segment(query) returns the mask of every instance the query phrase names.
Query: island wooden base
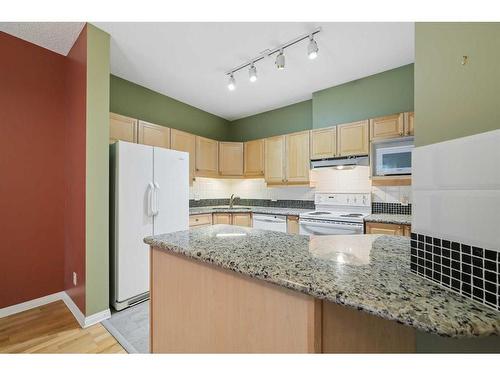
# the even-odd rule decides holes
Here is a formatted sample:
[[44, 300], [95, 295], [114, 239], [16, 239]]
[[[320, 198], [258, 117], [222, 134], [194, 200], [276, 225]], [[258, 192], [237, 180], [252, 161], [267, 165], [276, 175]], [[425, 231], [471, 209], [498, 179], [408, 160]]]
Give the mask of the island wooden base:
[[150, 347], [152, 353], [368, 353], [392, 353], [415, 352], [415, 330], [362, 312], [319, 300], [310, 296], [187, 258], [160, 250], [151, 249], [151, 264]]

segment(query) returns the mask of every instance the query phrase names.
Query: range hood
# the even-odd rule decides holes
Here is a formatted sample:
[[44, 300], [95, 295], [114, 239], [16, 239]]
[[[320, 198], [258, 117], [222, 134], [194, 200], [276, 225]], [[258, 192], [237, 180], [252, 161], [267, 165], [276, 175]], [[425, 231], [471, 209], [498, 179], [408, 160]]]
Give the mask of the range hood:
[[369, 166], [369, 159], [367, 154], [362, 156], [354, 156], [334, 158], [330, 158], [314, 160], [311, 160], [311, 169], [325, 168], [348, 169], [352, 169], [357, 166]]

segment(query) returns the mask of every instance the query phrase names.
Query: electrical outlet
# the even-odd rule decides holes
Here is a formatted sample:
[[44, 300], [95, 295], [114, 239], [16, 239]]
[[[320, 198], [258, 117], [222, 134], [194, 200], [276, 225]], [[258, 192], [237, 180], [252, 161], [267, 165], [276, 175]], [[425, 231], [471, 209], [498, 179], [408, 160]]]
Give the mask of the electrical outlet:
[[76, 286], [77, 286], [77, 273], [75, 272], [73, 272], [73, 285]]

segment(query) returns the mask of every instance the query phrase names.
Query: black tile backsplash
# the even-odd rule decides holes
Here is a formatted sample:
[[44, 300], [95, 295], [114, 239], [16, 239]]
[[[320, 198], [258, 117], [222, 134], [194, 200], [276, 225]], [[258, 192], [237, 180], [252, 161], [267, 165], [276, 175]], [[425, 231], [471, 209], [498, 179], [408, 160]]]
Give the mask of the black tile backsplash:
[[481, 248], [415, 233], [411, 234], [410, 268], [412, 272], [429, 279], [468, 298], [475, 300], [500, 312], [500, 251]]
[[[315, 206], [314, 201], [304, 200], [278, 200], [276, 201], [264, 199], [243, 199], [236, 199], [234, 203], [236, 205], [250, 206], [271, 207], [294, 208], [298, 208], [309, 209], [314, 210]], [[191, 199], [189, 202], [189, 207], [201, 207], [212, 206], [229, 205], [229, 199], [207, 199], [195, 200]]]
[[372, 213], [375, 214], [383, 213], [394, 214], [404, 214], [411, 215], [412, 208], [411, 204], [405, 205], [398, 203], [373, 202], [372, 203]]

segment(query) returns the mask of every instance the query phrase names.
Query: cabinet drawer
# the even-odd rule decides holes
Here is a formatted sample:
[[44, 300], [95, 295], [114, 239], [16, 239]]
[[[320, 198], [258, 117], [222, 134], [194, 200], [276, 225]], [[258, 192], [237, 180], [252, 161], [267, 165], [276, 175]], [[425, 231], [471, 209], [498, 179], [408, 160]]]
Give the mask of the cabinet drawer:
[[211, 225], [212, 223], [212, 214], [196, 214], [194, 215], [190, 215], [189, 220], [189, 226], [191, 227], [198, 226]]

